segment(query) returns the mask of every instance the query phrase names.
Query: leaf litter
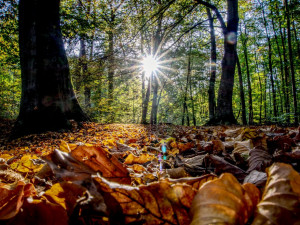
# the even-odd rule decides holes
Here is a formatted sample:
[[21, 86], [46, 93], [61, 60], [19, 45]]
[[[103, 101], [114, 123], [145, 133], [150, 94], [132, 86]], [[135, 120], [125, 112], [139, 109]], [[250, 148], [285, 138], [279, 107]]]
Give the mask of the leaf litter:
[[70, 132], [61, 133], [52, 132], [36, 135], [30, 135], [8, 142], [9, 126], [0, 136], [0, 222], [4, 224], [135, 224], [289, 224], [300, 225], [300, 142], [300, 128], [280, 128], [275, 126], [245, 127], [189, 127], [170, 125], [161, 125], [157, 126], [121, 124], [104, 125], [93, 123], [86, 123]]

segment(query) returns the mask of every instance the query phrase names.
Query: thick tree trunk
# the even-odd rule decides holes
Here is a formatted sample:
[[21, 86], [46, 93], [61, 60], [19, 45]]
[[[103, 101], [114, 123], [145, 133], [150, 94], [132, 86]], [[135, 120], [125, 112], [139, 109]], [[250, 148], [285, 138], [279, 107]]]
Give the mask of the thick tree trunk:
[[79, 122], [89, 120], [80, 107], [73, 91], [70, 79], [68, 63], [65, 52], [60, 28], [59, 11], [59, 0], [46, 0], [42, 1], [36, 0], [20, 0], [19, 7], [19, 35], [20, 55], [22, 79], [22, 94], [20, 112], [14, 128], [12, 136], [15, 137], [33, 133], [38, 133], [53, 130], [68, 129], [70, 126], [69, 119], [73, 119]]
[[210, 73], [209, 88], [208, 92], [209, 98], [209, 120], [208, 125], [210, 122], [210, 120], [214, 120], [215, 118], [216, 103], [215, 102], [215, 89], [216, 69], [216, 62], [217, 58], [216, 49], [216, 44], [215, 33], [214, 28], [213, 19], [211, 15], [211, 12], [209, 8], [207, 8], [207, 13], [209, 21], [210, 32], [211, 52]]
[[225, 35], [224, 46], [224, 56], [222, 62], [222, 73], [220, 85], [218, 93], [217, 106], [216, 114], [217, 122], [223, 124], [236, 124], [237, 122], [234, 116], [232, 106], [232, 99], [234, 80], [235, 68], [237, 59], [236, 58], [236, 48], [237, 38], [238, 20], [239, 22], [238, 13], [238, 0], [227, 0], [227, 9], [228, 13], [227, 18], [227, 32], [223, 34]]

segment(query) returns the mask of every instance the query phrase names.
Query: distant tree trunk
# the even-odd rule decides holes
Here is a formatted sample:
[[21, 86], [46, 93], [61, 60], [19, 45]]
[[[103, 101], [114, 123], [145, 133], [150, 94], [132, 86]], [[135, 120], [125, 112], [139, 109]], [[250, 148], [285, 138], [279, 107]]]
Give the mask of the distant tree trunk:
[[210, 73], [209, 88], [208, 92], [209, 98], [209, 120], [208, 124], [209, 124], [211, 119], [213, 121], [215, 118], [216, 103], [215, 102], [215, 89], [216, 69], [216, 62], [217, 58], [216, 49], [216, 44], [215, 33], [214, 28], [213, 19], [211, 15], [211, 12], [209, 8], [206, 8], [209, 21], [210, 32], [211, 52]]
[[[150, 119], [150, 123], [153, 124], [157, 124], [157, 120], [158, 104], [158, 82], [158, 78], [152, 72], [153, 84], [153, 93], [152, 106]], [[157, 56], [160, 49], [162, 39], [161, 34], [162, 21], [163, 15], [161, 12], [160, 15], [158, 17], [158, 24], [157, 29], [155, 35], [153, 55], [156, 56]], [[158, 0], [159, 8], [161, 8], [161, 0]]]
[[242, 114], [242, 121], [243, 125], [246, 125], [247, 124], [246, 113], [245, 97], [244, 92], [243, 82], [242, 78], [242, 74], [241, 67], [238, 55], [236, 56], [237, 58], [237, 64], [239, 80], [240, 96], [241, 100]]
[[246, 24], [245, 26], [245, 31], [244, 35], [245, 35], [244, 39], [242, 41], [243, 49], [245, 60], [246, 67], [247, 81], [248, 90], [249, 102], [249, 110], [248, 121], [249, 125], [253, 124], [253, 112], [252, 95], [252, 90], [250, 76], [250, 72], [248, 59], [247, 42], [248, 36], [247, 38]]
[[85, 41], [81, 38], [80, 41], [80, 48], [79, 59], [81, 70], [81, 82], [85, 83], [84, 84], [84, 88], [85, 104], [86, 107], [90, 107], [90, 88], [89, 90], [87, 83], [86, 85], [88, 78], [88, 69], [87, 58]]
[[298, 119], [297, 100], [297, 94], [295, 76], [295, 72], [294, 65], [293, 54], [291, 36], [291, 27], [289, 9], [289, 5], [288, 0], [284, 0], [284, 2], [286, 13], [287, 26], [288, 42], [289, 53], [290, 65], [291, 72], [292, 86], [293, 94], [294, 112], [294, 122], [297, 126], [298, 124]]
[[[284, 104], [285, 105], [286, 105], [285, 92], [284, 77], [284, 71], [283, 66], [284, 68], [283, 61], [281, 51], [278, 40], [278, 37], [276, 31], [274, 19], [272, 16], [272, 25], [274, 33], [275, 41], [277, 48], [278, 53], [280, 62], [280, 77], [281, 81], [280, 86], [282, 91], [282, 95], [280, 91], [280, 96], [281, 100], [283, 98]], [[285, 113], [283, 111], [283, 103], [281, 103], [281, 113]], [[271, 14], [273, 17], [273, 13], [271, 10]], [[283, 94], [283, 97], [282, 96]]]
[[219, 21], [220, 22], [224, 37], [224, 55], [222, 61], [222, 74], [218, 94], [215, 123], [224, 124], [236, 124], [237, 122], [234, 116], [232, 106], [232, 100], [234, 80], [235, 69], [236, 63], [236, 55], [237, 33], [239, 17], [238, 16], [238, 0], [227, 0], [227, 27], [223, 19], [223, 18], [217, 8], [213, 5], [205, 1], [200, 0], [196, 0], [198, 3], [210, 8], [210, 9], [214, 10]]
[[262, 120], [262, 112], [263, 98], [263, 94], [262, 83], [261, 78], [259, 72], [260, 74], [258, 63], [258, 61], [257, 56], [255, 51], [255, 57], [256, 71], [258, 74], [259, 81], [260, 93], [260, 100], [259, 109], [260, 107], [259, 114], [259, 124], [261, 124]]
[[265, 14], [264, 7], [262, 4], [262, 9], [264, 24], [266, 34], [268, 45], [268, 63], [270, 75], [271, 83], [272, 94], [273, 100], [273, 108], [274, 116], [276, 117], [278, 116], [277, 112], [277, 108], [276, 95], [274, 81], [273, 67], [272, 60], [272, 50], [271, 39], [269, 35], [267, 22], [266, 19]]
[[148, 104], [150, 99], [151, 87], [151, 77], [149, 77], [148, 85], [146, 93], [145, 98], [143, 101], [142, 116], [141, 122], [142, 124], [146, 124], [147, 122], [146, 120], [148, 108]]
[[38, 133], [52, 130], [69, 129], [71, 125], [68, 120], [73, 119], [79, 122], [89, 120], [80, 107], [74, 93], [70, 79], [69, 68], [64, 47], [60, 28], [59, 9], [60, 0], [46, 0], [42, 1], [34, 0], [20, 0], [19, 7], [19, 37], [20, 55], [22, 79], [22, 94], [20, 112], [11, 137], [16, 137], [33, 133]]

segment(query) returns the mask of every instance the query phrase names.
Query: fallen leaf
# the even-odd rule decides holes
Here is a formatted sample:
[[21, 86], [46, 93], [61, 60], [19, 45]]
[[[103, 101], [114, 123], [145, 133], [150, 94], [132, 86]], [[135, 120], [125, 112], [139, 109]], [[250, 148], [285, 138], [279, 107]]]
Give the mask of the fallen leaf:
[[267, 150], [261, 149], [260, 147], [256, 147], [250, 151], [249, 155], [250, 155], [248, 163], [249, 163], [249, 167], [247, 171], [247, 172], [251, 172], [253, 170], [264, 171], [272, 162], [272, 157], [268, 152]]
[[232, 173], [241, 183], [247, 175], [247, 174], [245, 171], [238, 167], [226, 161], [222, 158], [218, 156], [213, 155], [209, 155], [208, 158], [210, 162], [214, 167], [215, 169], [215, 173], [219, 175], [223, 173]]
[[0, 220], [10, 219], [11, 218], [15, 216], [19, 211], [23, 204], [25, 198], [35, 194], [35, 190], [33, 185], [31, 184], [25, 184], [24, 182], [20, 181], [16, 184], [8, 185], [0, 185]]
[[21, 159], [17, 161], [12, 163], [10, 166], [10, 168], [16, 171], [23, 173], [34, 173], [38, 172], [42, 168], [45, 163], [46, 162], [40, 161], [40, 159], [35, 155], [30, 155], [29, 154], [22, 156], [22, 158]]
[[95, 171], [100, 173], [102, 177], [106, 178], [113, 181], [126, 184], [130, 184], [131, 180], [128, 172], [125, 166], [114, 156], [100, 147], [96, 146], [90, 146], [80, 145], [70, 153], [71, 156], [82, 163], [86, 165]]
[[254, 170], [250, 172], [250, 174], [245, 177], [244, 182], [245, 183], [251, 183], [255, 185], [260, 188], [264, 187], [265, 184], [267, 180], [267, 174], [264, 172], [262, 172]]
[[118, 201], [122, 207], [125, 218], [125, 223], [161, 224], [163, 223], [168, 224], [190, 224], [190, 219], [188, 212], [193, 198], [196, 192], [190, 185], [182, 184], [172, 184], [166, 181], [154, 182], [148, 185], [142, 185], [138, 187], [134, 187], [123, 185], [119, 185], [105, 180], [101, 178], [94, 178], [98, 185], [98, 189], [104, 192], [108, 193]]
[[131, 153], [132, 154], [129, 154], [126, 158], [124, 163], [127, 164], [133, 164], [137, 163], [139, 164], [143, 164], [147, 162], [152, 161], [154, 159], [156, 159], [156, 156], [152, 154], [143, 153], [138, 156], [135, 155]]
[[252, 225], [258, 225], [269, 224], [280, 225], [284, 224], [299, 225], [300, 223], [299, 214], [300, 216], [300, 177], [299, 173], [294, 170], [290, 165], [281, 163], [275, 163], [267, 169], [268, 178], [262, 198], [260, 202], [257, 206], [257, 214], [254, 219]]
[[60, 183], [57, 183], [52, 186], [51, 189], [47, 190], [43, 195], [49, 202], [57, 204], [61, 206], [66, 210], [68, 215], [71, 215], [79, 198], [81, 198], [86, 191], [86, 189], [80, 186], [70, 182], [64, 182]]
[[252, 184], [241, 185], [232, 174], [225, 173], [218, 179], [213, 180], [206, 183], [200, 188], [194, 199], [191, 207], [192, 221], [191, 225], [227, 224], [244, 225], [251, 217], [259, 200], [259, 190]]
[[36, 200], [29, 199], [25, 200], [21, 211], [13, 218], [8, 221], [7, 220], [7, 225], [34, 225], [68, 225], [68, 218], [67, 214], [65, 210], [62, 206], [55, 204], [49, 202], [44, 199], [40, 200]]

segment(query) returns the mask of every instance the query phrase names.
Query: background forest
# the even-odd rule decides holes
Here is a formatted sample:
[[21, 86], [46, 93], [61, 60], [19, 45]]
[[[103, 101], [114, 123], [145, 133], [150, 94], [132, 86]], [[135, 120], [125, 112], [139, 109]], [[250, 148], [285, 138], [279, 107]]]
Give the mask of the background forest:
[[[224, 52], [224, 40], [220, 24], [214, 12], [191, 0], [62, 0], [61, 5], [61, 25], [71, 73], [72, 82], [78, 99], [85, 112], [94, 120], [103, 123], [131, 123], [150, 122], [151, 112], [157, 110], [157, 119], [153, 123], [170, 123], [186, 125], [201, 125], [208, 121], [215, 108], [221, 73], [221, 62]], [[299, 109], [300, 55], [300, 2], [293, 0], [250, 0], [239, 0], [238, 4], [239, 8], [239, 17], [237, 50], [238, 60], [235, 77], [232, 104], [235, 117], [240, 124], [267, 124], [271, 123], [286, 124], [297, 122]], [[21, 92], [21, 81], [18, 42], [18, 2], [14, 0], [5, 0], [0, 2], [0, 118], [17, 118]], [[156, 72], [158, 80], [154, 80], [143, 71], [143, 58], [157, 50], [159, 68]], [[217, 7], [222, 16], [226, 18], [226, 1], [213, 0], [210, 2]], [[146, 119], [141, 117], [147, 105]]]

